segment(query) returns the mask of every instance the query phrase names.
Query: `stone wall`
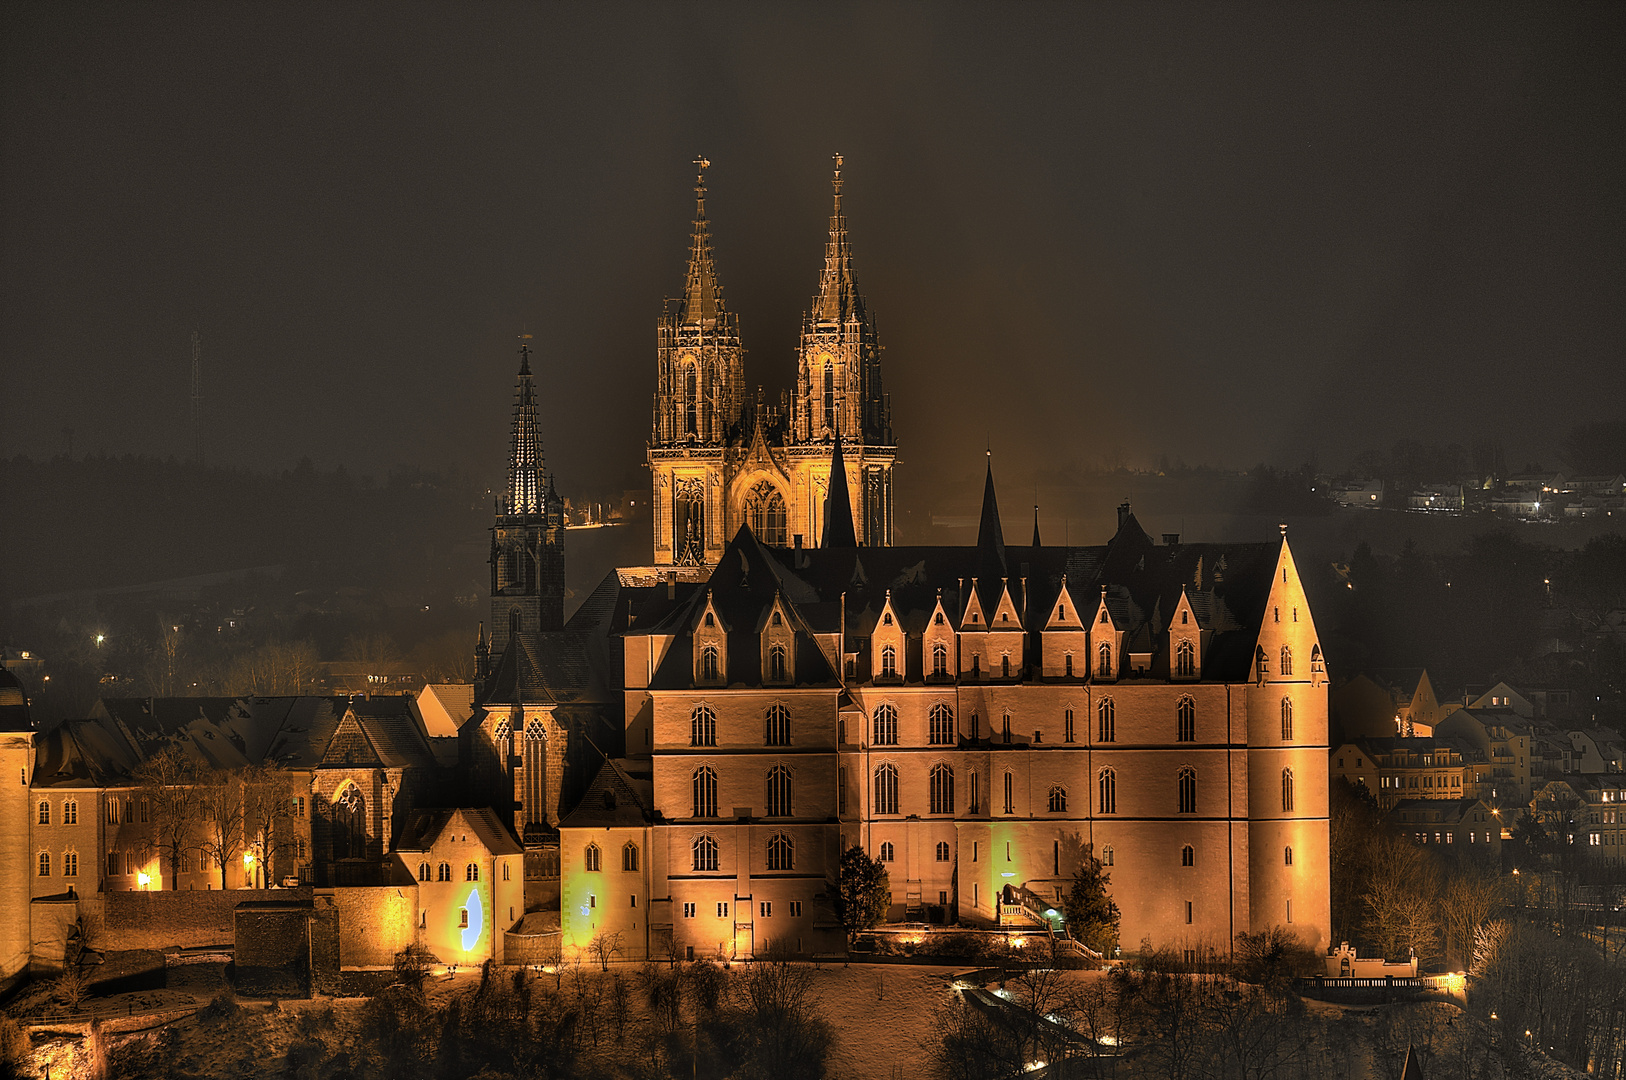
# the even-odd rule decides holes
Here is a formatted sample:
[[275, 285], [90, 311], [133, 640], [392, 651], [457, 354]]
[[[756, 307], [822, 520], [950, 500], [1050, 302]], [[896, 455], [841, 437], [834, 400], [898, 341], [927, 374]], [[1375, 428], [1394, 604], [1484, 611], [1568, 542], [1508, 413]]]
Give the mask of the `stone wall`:
[[234, 983], [246, 993], [308, 996], [310, 988], [310, 946], [309, 931], [312, 909], [310, 901], [245, 901], [235, 909], [235, 948]]
[[286, 890], [134, 891], [111, 891], [104, 894], [104, 919], [106, 947], [122, 949], [152, 949], [233, 944], [235, 936], [234, 912], [239, 902], [271, 899], [309, 903], [311, 894], [308, 888]]
[[393, 966], [395, 955], [414, 941], [418, 923], [418, 895], [414, 886], [387, 886], [383, 887], [342, 887], [323, 891], [324, 895], [330, 895], [338, 913], [339, 961], [342, 968]]

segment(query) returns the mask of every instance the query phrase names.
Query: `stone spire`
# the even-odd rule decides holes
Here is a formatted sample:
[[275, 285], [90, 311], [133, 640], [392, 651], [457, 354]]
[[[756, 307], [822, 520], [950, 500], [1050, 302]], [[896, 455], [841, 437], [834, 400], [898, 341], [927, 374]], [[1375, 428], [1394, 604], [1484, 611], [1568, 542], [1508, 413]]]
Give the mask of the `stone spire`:
[[518, 515], [542, 513], [545, 500], [545, 469], [542, 453], [535, 388], [529, 362], [531, 335], [524, 333], [520, 350], [521, 360], [518, 374], [512, 423], [511, 449], [508, 473], [508, 513]]
[[1034, 549], [1042, 546], [1041, 543], [1039, 523], [1039, 507], [1037, 503], [1034, 506], [1034, 524], [1031, 545]]
[[820, 546], [826, 548], [857, 548], [857, 543], [842, 451], [842, 442], [838, 428], [833, 443], [828, 492], [825, 509], [825, 524]]
[[693, 161], [697, 168], [695, 191], [697, 204], [687, 270], [682, 322], [688, 325], [712, 326], [717, 323], [722, 310], [722, 306], [709, 233], [709, 224], [705, 210], [705, 169], [711, 164], [707, 158], [700, 156]]
[[833, 208], [830, 220], [824, 267], [821, 274], [819, 292], [813, 306], [812, 317], [818, 323], [864, 322], [862, 300], [855, 284], [844, 216], [842, 210], [842, 155], [836, 154], [833, 180]]
[[992, 472], [990, 451], [989, 453], [977, 543], [980, 567], [985, 574], [996, 566], [1003, 570], [1006, 564], [1005, 549]]

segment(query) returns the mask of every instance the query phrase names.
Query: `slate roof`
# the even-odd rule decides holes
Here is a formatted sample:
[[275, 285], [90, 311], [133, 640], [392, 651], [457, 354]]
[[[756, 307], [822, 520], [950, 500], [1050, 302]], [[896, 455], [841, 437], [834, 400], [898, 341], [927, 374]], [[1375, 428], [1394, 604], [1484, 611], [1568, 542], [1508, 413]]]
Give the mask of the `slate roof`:
[[1397, 802], [1389, 812], [1390, 819], [1404, 826], [1414, 824], [1460, 824], [1475, 806], [1483, 805], [1482, 800], [1467, 798], [1455, 800], [1425, 799], [1410, 799]]
[[652, 778], [646, 764], [641, 771], [638, 765], [628, 760], [606, 759], [576, 808], [561, 820], [560, 828], [642, 827], [655, 819]]
[[812, 637], [840, 633], [844, 598], [848, 645], [871, 634], [888, 595], [905, 628], [915, 631], [906, 643], [905, 679], [919, 679], [922, 671], [920, 630], [940, 598], [951, 619], [959, 620], [974, 585], [985, 612], [991, 612], [1007, 586], [1027, 631], [1041, 631], [1065, 581], [1078, 609], [1092, 613], [1103, 594], [1117, 628], [1154, 651], [1153, 677], [1168, 673], [1166, 626], [1184, 591], [1202, 629], [1212, 632], [1204, 649], [1201, 676], [1206, 681], [1240, 682], [1252, 677], [1253, 654], [1280, 547], [1278, 543], [1158, 545], [1129, 513], [1107, 546], [1009, 548], [1003, 581], [986, 581], [980, 572], [993, 552], [975, 547], [908, 546], [842, 549], [768, 549], [742, 527], [705, 585], [672, 603], [634, 618], [627, 633], [671, 634], [677, 637], [651, 682], [652, 689], [693, 689], [692, 631], [709, 595], [728, 630], [728, 675], [730, 683], [760, 683], [760, 650], [753, 629], [777, 593], [789, 603], [808, 631], [797, 635], [796, 685], [836, 685], [837, 675]]
[[410, 812], [395, 851], [427, 852], [449, 826], [459, 829], [466, 827], [493, 855], [515, 855], [523, 853], [523, 848], [495, 811], [487, 807], [460, 807], [414, 810]]
[[533, 703], [550, 704], [605, 700], [602, 683], [590, 659], [588, 633], [566, 629], [557, 631], [525, 632], [512, 636], [482, 688], [480, 705]]

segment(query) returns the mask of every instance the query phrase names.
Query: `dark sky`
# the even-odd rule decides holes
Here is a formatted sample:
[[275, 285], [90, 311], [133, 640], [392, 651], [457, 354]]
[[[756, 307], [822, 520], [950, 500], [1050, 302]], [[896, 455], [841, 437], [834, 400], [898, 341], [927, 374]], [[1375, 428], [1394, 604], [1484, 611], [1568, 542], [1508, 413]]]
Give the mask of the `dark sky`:
[[566, 491], [641, 482], [660, 298], [681, 288], [695, 154], [707, 154], [719, 271], [746, 338], [749, 380], [776, 393], [790, 381], [799, 316], [815, 286], [829, 206], [829, 156], [842, 151], [859, 281], [878, 319], [904, 466], [921, 479], [975, 473], [988, 440], [1014, 483], [1050, 466], [1175, 458], [1217, 464], [1343, 462], [1405, 436], [1440, 442], [1503, 439], [1513, 463], [1545, 458], [1571, 423], [1622, 414], [1626, 315], [1626, 5], [1329, 5], [875, 6], [8, 4], [1, 16], [0, 454], [53, 455], [71, 424], [77, 451], [187, 453], [191, 329], [202, 330], [211, 461], [282, 469], [304, 456], [376, 475], [402, 462], [491, 474], [500, 468], [519, 331], [539, 340], [550, 462]]

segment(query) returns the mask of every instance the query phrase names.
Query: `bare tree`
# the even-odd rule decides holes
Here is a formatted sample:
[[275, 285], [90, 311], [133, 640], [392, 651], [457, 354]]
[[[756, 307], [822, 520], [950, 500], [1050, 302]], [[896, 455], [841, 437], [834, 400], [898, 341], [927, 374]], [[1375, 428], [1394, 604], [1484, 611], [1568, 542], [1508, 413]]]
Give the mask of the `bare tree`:
[[593, 937], [587, 945], [587, 951], [600, 964], [603, 971], [608, 973], [610, 956], [623, 954], [622, 932], [615, 932], [601, 932]]
[[243, 852], [244, 824], [244, 790], [241, 777], [231, 772], [217, 772], [200, 778], [196, 791], [198, 808], [204, 832], [204, 840], [200, 848], [219, 870], [222, 891], [227, 889], [227, 868]]
[[189, 850], [197, 844], [200, 768], [177, 747], [171, 746], [141, 762], [131, 771], [147, 812], [149, 830], [142, 844], [149, 854], [157, 854], [170, 876], [170, 889], [178, 889], [178, 874]]
[[246, 845], [258, 852], [265, 888], [269, 886], [281, 869], [282, 855], [295, 851], [301, 828], [301, 818], [295, 811], [295, 798], [307, 793], [309, 782], [305, 775], [273, 767], [255, 766], [243, 772], [243, 822]]

